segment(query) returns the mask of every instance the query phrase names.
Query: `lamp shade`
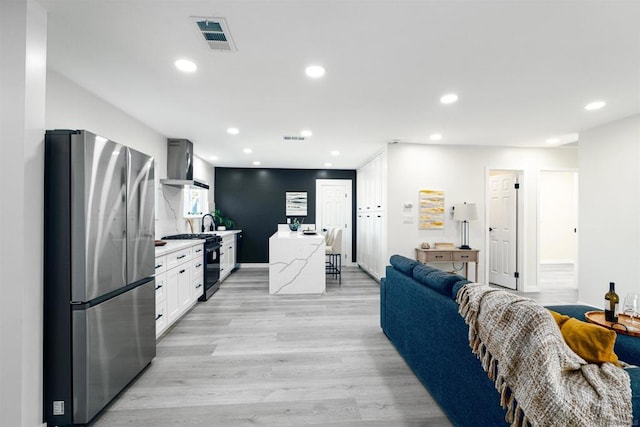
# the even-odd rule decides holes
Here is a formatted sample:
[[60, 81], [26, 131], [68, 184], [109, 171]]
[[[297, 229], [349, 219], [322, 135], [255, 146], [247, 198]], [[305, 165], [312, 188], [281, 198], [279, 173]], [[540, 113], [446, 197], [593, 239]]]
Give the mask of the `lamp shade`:
[[454, 206], [454, 220], [459, 221], [466, 221], [475, 220], [478, 218], [477, 209], [477, 205], [474, 203], [466, 203], [466, 202], [462, 204], [458, 204]]

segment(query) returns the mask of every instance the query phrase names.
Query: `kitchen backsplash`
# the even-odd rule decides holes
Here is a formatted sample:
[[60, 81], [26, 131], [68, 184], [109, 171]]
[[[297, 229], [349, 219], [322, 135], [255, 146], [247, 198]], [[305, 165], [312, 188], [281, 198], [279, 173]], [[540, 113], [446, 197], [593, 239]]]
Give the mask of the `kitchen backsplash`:
[[181, 188], [164, 185], [157, 185], [156, 190], [156, 224], [155, 228], [156, 234], [156, 239], [160, 239], [163, 236], [173, 234], [190, 233], [191, 231], [186, 220], [182, 215], [182, 192]]

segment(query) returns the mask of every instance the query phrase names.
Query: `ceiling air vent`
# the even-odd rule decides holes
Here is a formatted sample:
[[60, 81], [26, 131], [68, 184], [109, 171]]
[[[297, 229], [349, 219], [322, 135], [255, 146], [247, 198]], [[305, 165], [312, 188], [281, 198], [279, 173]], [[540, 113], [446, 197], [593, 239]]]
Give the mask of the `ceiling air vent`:
[[225, 18], [217, 17], [191, 17], [201, 38], [209, 50], [224, 51], [235, 51], [237, 50], [232, 38], [227, 24]]
[[282, 138], [286, 141], [304, 141], [305, 139], [305, 137], [299, 136], [285, 136]]

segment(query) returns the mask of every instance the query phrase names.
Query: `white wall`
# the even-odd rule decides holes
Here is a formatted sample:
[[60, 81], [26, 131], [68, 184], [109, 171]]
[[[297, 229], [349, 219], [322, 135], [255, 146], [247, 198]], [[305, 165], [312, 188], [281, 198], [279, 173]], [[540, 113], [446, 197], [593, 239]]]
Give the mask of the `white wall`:
[[[167, 137], [152, 129], [116, 107], [77, 85], [55, 71], [47, 70], [46, 129], [85, 129], [152, 156], [155, 160], [156, 202], [156, 235], [159, 239], [163, 235], [188, 232], [187, 223], [182, 217], [182, 192], [179, 188], [161, 185], [159, 181], [167, 177]], [[209, 199], [213, 200], [214, 167], [196, 156], [194, 163], [194, 176], [208, 182], [210, 186]], [[194, 142], [194, 149], [197, 154], [197, 144]]]
[[42, 286], [43, 222], [43, 167], [44, 151], [43, 140], [45, 116], [46, 48], [47, 19], [45, 10], [34, 1], [26, 0], [0, 1], [0, 179], [2, 183], [0, 190], [0, 278], [0, 425], [30, 427], [42, 425], [42, 416], [43, 290]]
[[[480, 249], [479, 281], [485, 282], [485, 273], [487, 228], [486, 217], [487, 179], [489, 169], [515, 169], [524, 171], [524, 180], [521, 184], [525, 195], [524, 206], [524, 253], [520, 255], [525, 261], [521, 274], [524, 290], [531, 291], [537, 289], [537, 183], [540, 170], [578, 168], [578, 152], [576, 148], [514, 148], [403, 144], [390, 144], [388, 148], [387, 212], [388, 248], [387, 257], [393, 254], [401, 254], [411, 258], [415, 257], [414, 249], [420, 242], [449, 241], [459, 245], [460, 240], [458, 223], [452, 220], [448, 213], [451, 206], [465, 201], [478, 203], [479, 219], [470, 224], [470, 245]], [[418, 194], [419, 189], [439, 189], [445, 191], [445, 208], [447, 212], [444, 230], [419, 230], [417, 222]], [[403, 224], [404, 202], [413, 203], [414, 224]], [[470, 277], [473, 270], [470, 266]]]
[[639, 273], [640, 257], [640, 114], [584, 132], [580, 135], [579, 190], [580, 194], [579, 207], [580, 215], [579, 238], [579, 301], [599, 307], [603, 305], [603, 297], [608, 289], [608, 282], [616, 282], [616, 290], [622, 300], [628, 291], [640, 292], [640, 277]]

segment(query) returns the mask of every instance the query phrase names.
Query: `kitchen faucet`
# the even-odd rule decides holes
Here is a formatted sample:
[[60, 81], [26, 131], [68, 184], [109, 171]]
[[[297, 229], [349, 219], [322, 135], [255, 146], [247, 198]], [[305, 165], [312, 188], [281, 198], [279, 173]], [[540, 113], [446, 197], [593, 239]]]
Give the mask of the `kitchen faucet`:
[[215, 231], [215, 220], [213, 216], [209, 213], [208, 213], [204, 215], [203, 216], [201, 220], [202, 221], [201, 230], [203, 232], [205, 232], [205, 219], [207, 216], [211, 217], [211, 223], [209, 227], [209, 231]]

